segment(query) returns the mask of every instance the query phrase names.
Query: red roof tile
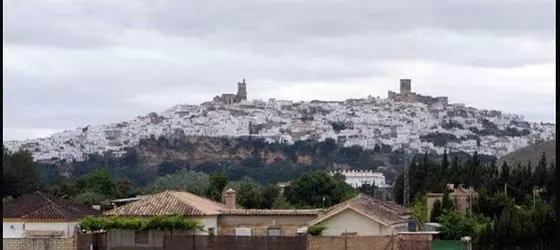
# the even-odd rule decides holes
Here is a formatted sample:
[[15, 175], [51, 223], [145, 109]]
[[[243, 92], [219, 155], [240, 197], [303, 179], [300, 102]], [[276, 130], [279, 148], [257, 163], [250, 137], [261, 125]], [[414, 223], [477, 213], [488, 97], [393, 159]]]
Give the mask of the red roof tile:
[[309, 223], [311, 225], [318, 223], [348, 208], [350, 208], [360, 212], [385, 224], [390, 225], [406, 222], [408, 217], [410, 217], [411, 211], [408, 209], [399, 205], [391, 203], [362, 194], [361, 194], [356, 197], [328, 208], [324, 213]]
[[84, 205], [75, 204], [70, 201], [61, 199], [51, 195], [38, 191], [31, 194], [25, 195], [10, 201], [3, 204], [3, 219], [20, 219], [39, 220], [43, 219], [56, 220], [77, 220], [92, 215], [100, 215], [100, 212]]
[[224, 215], [250, 216], [276, 216], [274, 215], [281, 216], [316, 216], [322, 213], [322, 209], [234, 209], [232, 210], [222, 210], [221, 214]]
[[180, 191], [165, 191], [139, 200], [111, 210], [104, 213], [105, 215], [112, 216], [153, 216], [172, 215], [174, 214], [192, 216], [215, 215], [220, 214], [220, 211], [226, 209], [225, 205], [196, 195], [188, 192]]

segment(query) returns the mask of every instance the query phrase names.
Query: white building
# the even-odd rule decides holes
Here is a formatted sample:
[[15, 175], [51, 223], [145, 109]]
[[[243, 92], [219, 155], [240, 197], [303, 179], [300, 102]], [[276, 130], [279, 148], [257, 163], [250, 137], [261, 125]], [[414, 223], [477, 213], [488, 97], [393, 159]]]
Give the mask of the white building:
[[55, 237], [64, 238], [73, 236], [80, 219], [92, 215], [100, 215], [100, 212], [83, 205], [73, 204], [71, 202], [57, 198], [48, 194], [37, 191], [37, 192], [23, 196], [3, 204], [3, 238], [23, 238], [46, 237]]
[[378, 172], [374, 172], [370, 170], [350, 170], [348, 171], [339, 171], [331, 172], [331, 175], [334, 175], [335, 173], [339, 173], [345, 176], [346, 178], [345, 182], [353, 187], [358, 188], [366, 184], [373, 185], [374, 183], [376, 187], [382, 188], [387, 186], [385, 177], [383, 173]]

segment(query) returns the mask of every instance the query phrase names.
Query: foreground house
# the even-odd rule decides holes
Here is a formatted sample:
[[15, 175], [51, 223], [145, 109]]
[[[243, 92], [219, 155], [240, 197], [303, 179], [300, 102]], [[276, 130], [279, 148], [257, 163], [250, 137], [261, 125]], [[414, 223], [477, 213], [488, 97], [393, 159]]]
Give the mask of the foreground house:
[[[253, 235], [264, 236], [295, 236], [298, 228], [305, 227], [306, 223], [317, 217], [321, 210], [287, 210], [251, 209], [236, 209], [236, 192], [230, 189], [224, 192], [224, 203], [219, 203], [188, 192], [178, 191], [164, 191], [103, 213], [107, 216], [138, 217], [151, 217], [169, 215], [184, 215], [202, 223], [204, 229], [193, 232], [187, 232], [199, 235], [226, 235], [249, 236]], [[115, 230], [110, 233], [109, 243], [111, 247], [145, 247], [158, 248], [163, 246], [163, 235], [170, 232], [153, 231], [143, 232], [137, 231]]]
[[79, 220], [87, 216], [98, 216], [102, 214], [98, 211], [83, 205], [75, 204], [70, 201], [61, 199], [45, 193], [38, 191], [31, 194], [25, 195], [10, 201], [3, 204], [3, 238], [53, 237], [72, 237]]
[[107, 216], [140, 217], [151, 217], [177, 214], [186, 216], [199, 221], [203, 224], [205, 230], [194, 232], [195, 234], [204, 235], [214, 234], [215, 235], [268, 235], [270, 229], [277, 229], [270, 232], [272, 234], [277, 234], [280, 229], [279, 235], [296, 235], [296, 228], [305, 227], [306, 223], [317, 217], [321, 213], [322, 209], [238, 209], [236, 205], [236, 192], [231, 189], [224, 192], [224, 203], [216, 202], [206, 198], [201, 197], [191, 193], [182, 191], [165, 191], [136, 201], [103, 213]]
[[[185, 233], [200, 235], [264, 236], [295, 236], [300, 233], [304, 233], [309, 226], [320, 224], [328, 227], [324, 234], [339, 236], [344, 233], [352, 233], [360, 235], [390, 235], [407, 229], [407, 222], [410, 217], [410, 211], [400, 206], [362, 195], [334, 206], [326, 210], [322, 209], [241, 209], [236, 206], [236, 191], [229, 189], [223, 193], [224, 203], [216, 202], [185, 191], [166, 191], [143, 198], [104, 213], [107, 216], [136, 217], [150, 217], [170, 215], [183, 215], [202, 223], [204, 229]], [[138, 247], [159, 248], [163, 246], [164, 235], [170, 232], [154, 231], [140, 232], [120, 230], [114, 230], [109, 233], [109, 243], [112, 248], [129, 247]]]
[[309, 222], [308, 226], [320, 225], [326, 227], [322, 235], [329, 236], [339, 236], [345, 234], [351, 235], [370, 236], [392, 235], [408, 230], [408, 222], [411, 217], [411, 211], [399, 205], [372, 198], [372, 197], [362, 194], [344, 202], [333, 206], [329, 208], [322, 214], [315, 219]]

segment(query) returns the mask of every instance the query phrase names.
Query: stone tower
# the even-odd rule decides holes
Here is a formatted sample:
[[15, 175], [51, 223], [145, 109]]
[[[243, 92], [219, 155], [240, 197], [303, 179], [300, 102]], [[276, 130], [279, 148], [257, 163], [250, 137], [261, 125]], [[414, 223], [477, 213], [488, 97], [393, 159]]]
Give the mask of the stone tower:
[[411, 79], [400, 79], [400, 94], [410, 94], [411, 92]]
[[243, 79], [242, 82], [238, 82], [238, 85], [237, 98], [240, 102], [241, 101], [247, 100], [247, 96], [246, 85], [245, 79]]

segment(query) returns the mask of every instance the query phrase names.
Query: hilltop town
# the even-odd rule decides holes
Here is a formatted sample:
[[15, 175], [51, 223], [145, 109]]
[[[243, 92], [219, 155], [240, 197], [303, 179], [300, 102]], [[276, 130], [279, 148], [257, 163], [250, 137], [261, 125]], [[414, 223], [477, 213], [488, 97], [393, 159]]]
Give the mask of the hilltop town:
[[447, 97], [433, 97], [412, 92], [412, 84], [410, 79], [401, 79], [399, 93], [389, 91], [387, 98], [371, 97], [360, 99], [350, 99], [343, 101], [324, 101], [296, 102], [289, 100], [247, 100], [247, 81], [238, 82], [236, 94], [223, 94], [199, 105], [181, 104], [159, 113], [151, 113], [131, 120], [113, 124], [82, 127], [57, 133], [48, 137], [21, 141], [8, 141], [3, 144], [10, 150], [25, 149], [30, 151], [35, 159], [40, 161], [61, 160], [83, 160], [87, 154], [111, 151], [118, 155], [123, 153], [125, 148], [137, 146], [141, 138], [169, 136], [179, 133], [190, 135], [221, 137], [251, 136], [264, 138], [268, 141], [291, 143], [298, 140], [322, 140], [333, 138], [339, 143], [346, 146], [357, 145], [370, 149], [380, 144], [390, 145], [394, 150], [405, 147], [408, 151], [441, 153], [446, 149], [451, 151], [476, 152], [492, 155], [499, 157], [526, 146], [534, 143], [555, 139], [555, 124], [530, 123], [521, 116], [489, 110], [480, 110], [460, 104], [450, 104]]

